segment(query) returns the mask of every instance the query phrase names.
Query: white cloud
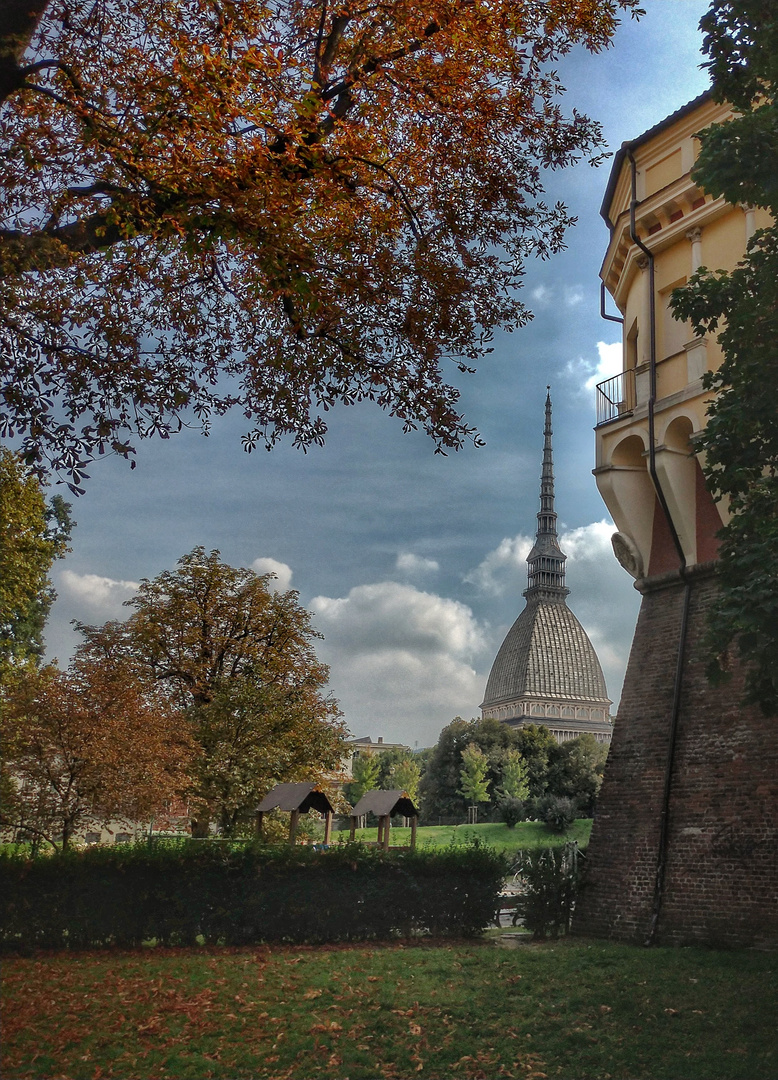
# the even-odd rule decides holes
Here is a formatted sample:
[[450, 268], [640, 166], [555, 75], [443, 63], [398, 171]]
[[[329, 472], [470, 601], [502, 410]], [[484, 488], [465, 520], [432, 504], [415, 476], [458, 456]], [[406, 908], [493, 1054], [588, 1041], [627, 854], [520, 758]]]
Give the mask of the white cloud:
[[378, 648], [406, 649], [422, 653], [442, 651], [459, 656], [468, 656], [484, 647], [484, 638], [470, 608], [463, 603], [418, 590], [412, 586], [388, 581], [354, 587], [345, 598], [314, 597], [310, 605], [316, 616], [316, 625], [327, 635], [335, 634], [340, 642], [356, 653], [368, 652]]
[[632, 580], [618, 564], [613, 553], [611, 539], [615, 527], [610, 521], [603, 520], [562, 533], [559, 544], [568, 557], [566, 581], [570, 590], [569, 605], [584, 626], [598, 654], [611, 698], [618, 701], [637, 619], [640, 597], [632, 584]]
[[63, 570], [58, 577], [58, 586], [72, 598], [106, 617], [121, 614], [122, 603], [136, 592], [140, 586], [137, 582], [120, 580], [94, 574], [79, 574], [70, 570]]
[[288, 590], [291, 586], [293, 571], [287, 564], [269, 557], [262, 557], [254, 560], [251, 567], [258, 575], [275, 574], [277, 580], [271, 579], [268, 584], [269, 589], [274, 592], [283, 592]]
[[535, 306], [545, 307], [549, 305], [553, 296], [553, 290], [548, 286], [541, 284], [531, 290], [530, 295]]
[[622, 372], [622, 364], [623, 350], [621, 341], [610, 343], [599, 341], [597, 345], [598, 357], [596, 361], [588, 357], [580, 357], [567, 363], [565, 371], [578, 382], [581, 393], [590, 394], [599, 383]]
[[478, 566], [466, 574], [463, 580], [468, 583], [473, 584], [483, 593], [496, 596], [518, 585], [522, 579], [526, 579], [526, 559], [533, 545], [532, 538], [520, 534], [514, 537], [503, 538], [497, 548], [490, 552]]
[[409, 552], [402, 552], [398, 554], [396, 562], [396, 571], [410, 575], [420, 575], [439, 571], [439, 563], [435, 560], [419, 556]]
[[564, 301], [567, 307], [577, 307], [584, 301], [585, 295], [583, 288], [578, 285], [572, 285], [566, 287], [564, 295]]
[[325, 638], [316, 650], [331, 669], [330, 688], [340, 701], [348, 724], [355, 735], [378, 733], [389, 740], [408, 741], [409, 718], [419, 717], [413, 740], [423, 746], [434, 743], [442, 727], [458, 714], [470, 716], [476, 713], [486, 679], [474, 666], [480, 657], [489, 662], [490, 644], [468, 605], [406, 585], [388, 581], [354, 587], [344, 598], [316, 597], [310, 603], [317, 627]]

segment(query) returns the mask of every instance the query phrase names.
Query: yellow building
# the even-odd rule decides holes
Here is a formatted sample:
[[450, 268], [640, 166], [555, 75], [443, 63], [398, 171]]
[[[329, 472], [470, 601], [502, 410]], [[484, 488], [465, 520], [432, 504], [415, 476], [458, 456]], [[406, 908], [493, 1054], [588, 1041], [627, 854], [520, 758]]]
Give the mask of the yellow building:
[[736, 206], [702, 193], [689, 176], [699, 147], [695, 133], [713, 123], [726, 122], [732, 109], [715, 101], [705, 93], [621, 149], [616, 156], [601, 211], [611, 235], [600, 276], [623, 318], [623, 373], [597, 386], [596, 481], [617, 528], [613, 546], [621, 564], [637, 579], [716, 558], [716, 534], [727, 511], [714, 505], [705, 487], [694, 446], [694, 436], [705, 426], [708, 395], [702, 389], [702, 375], [718, 367], [721, 357], [716, 340], [695, 337], [689, 325], [673, 319], [668, 302], [673, 289], [683, 285], [700, 266], [733, 270], [755, 229], [771, 223], [766, 211]]
[[583, 888], [576, 904], [573, 932], [643, 943], [778, 947], [778, 724], [744, 701], [744, 669], [735, 656], [730, 658], [731, 681], [712, 687], [706, 676], [708, 619], [717, 602], [716, 538], [727, 509], [713, 502], [704, 483], [694, 439], [706, 425], [707, 396], [701, 380], [722, 361], [716, 340], [696, 338], [689, 327], [670, 317], [669, 296], [700, 267], [731, 270], [738, 263], [754, 230], [771, 223], [766, 214], [704, 195], [689, 176], [699, 146], [694, 133], [731, 117], [730, 109], [704, 94], [622, 148], [615, 159], [601, 212], [611, 232], [601, 277], [623, 321], [623, 372], [597, 387], [596, 481], [618, 530], [613, 539], [617, 558], [634, 577], [642, 602], [588, 851]]

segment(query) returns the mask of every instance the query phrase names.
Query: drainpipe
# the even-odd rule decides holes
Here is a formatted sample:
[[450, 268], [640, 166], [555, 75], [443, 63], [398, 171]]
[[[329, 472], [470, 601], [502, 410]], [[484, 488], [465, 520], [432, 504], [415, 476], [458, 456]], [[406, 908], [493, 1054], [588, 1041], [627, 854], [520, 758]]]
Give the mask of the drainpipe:
[[655, 409], [657, 385], [656, 362], [656, 329], [654, 257], [651, 251], [638, 237], [635, 220], [638, 203], [636, 188], [637, 168], [631, 144], [627, 144], [626, 150], [631, 170], [630, 238], [648, 259], [649, 281], [649, 362], [650, 390], [648, 404], [649, 446], [649, 473], [672, 538], [679, 560], [679, 573], [684, 584], [684, 593], [674, 683], [673, 696], [663, 790], [652, 915], [645, 943], [646, 947], [653, 944], [663, 901], [667, 856], [672, 774], [676, 747], [683, 676], [683, 662], [686, 643], [691, 592], [691, 583], [687, 573], [686, 558], [656, 468]]
[[605, 282], [601, 279], [600, 286], [600, 315], [603, 320], [611, 321], [623, 325], [624, 319], [620, 317], [614, 316], [606, 313], [606, 293]]

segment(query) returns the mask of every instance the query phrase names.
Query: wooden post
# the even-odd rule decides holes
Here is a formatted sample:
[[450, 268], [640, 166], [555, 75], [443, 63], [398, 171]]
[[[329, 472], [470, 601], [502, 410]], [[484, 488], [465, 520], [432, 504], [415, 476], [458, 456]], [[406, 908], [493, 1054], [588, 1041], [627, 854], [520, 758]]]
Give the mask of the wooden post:
[[261, 841], [263, 833], [263, 825], [264, 811], [257, 811], [256, 813], [255, 836]]
[[411, 843], [410, 841], [411, 850], [415, 850], [416, 844], [416, 837], [418, 817], [419, 816], [415, 815], [411, 819]]
[[352, 815], [350, 819], [350, 835], [349, 837], [350, 841], [354, 841], [357, 823], [357, 819], [355, 815]]
[[384, 825], [383, 849], [388, 851], [389, 845], [390, 827], [391, 823], [389, 814], [383, 817]]
[[382, 846], [383, 841], [384, 823], [384, 818], [381, 816], [379, 816], [378, 823], [378, 831], [377, 840], [378, 846]]
[[290, 844], [294, 845], [297, 828], [300, 814], [300, 810], [292, 810], [290, 817], [289, 840]]
[[333, 814], [329, 810], [325, 814], [324, 839], [324, 844], [329, 845], [331, 841], [331, 837]]

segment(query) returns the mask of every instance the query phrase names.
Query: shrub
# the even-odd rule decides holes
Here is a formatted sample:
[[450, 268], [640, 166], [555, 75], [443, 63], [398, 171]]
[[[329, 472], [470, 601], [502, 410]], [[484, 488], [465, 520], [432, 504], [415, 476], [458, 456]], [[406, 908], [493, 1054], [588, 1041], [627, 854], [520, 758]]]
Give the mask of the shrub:
[[510, 828], [514, 828], [516, 824], [526, 819], [524, 803], [522, 799], [511, 796], [506, 796], [498, 803], [500, 816], [501, 820]]
[[577, 818], [577, 804], [575, 800], [565, 796], [545, 795], [537, 800], [535, 809], [537, 818], [545, 823], [553, 830], [561, 833], [566, 831]]
[[136, 947], [145, 941], [184, 945], [196, 943], [243, 945], [265, 942], [312, 943], [375, 940], [415, 934], [473, 937], [491, 921], [508, 863], [504, 855], [477, 843], [435, 851], [385, 851], [346, 843], [323, 853], [304, 846], [269, 846], [213, 840], [181, 840], [155, 844], [122, 845], [56, 853], [44, 859], [0, 854], [1, 948], [12, 951], [46, 948]]
[[513, 922], [521, 920], [526, 928], [532, 932], [535, 939], [543, 939], [549, 936], [555, 938], [568, 932], [577, 889], [578, 873], [578, 844], [572, 843], [560, 847], [524, 851], [515, 867], [516, 874], [522, 888], [518, 896]]

